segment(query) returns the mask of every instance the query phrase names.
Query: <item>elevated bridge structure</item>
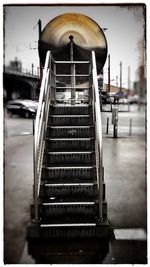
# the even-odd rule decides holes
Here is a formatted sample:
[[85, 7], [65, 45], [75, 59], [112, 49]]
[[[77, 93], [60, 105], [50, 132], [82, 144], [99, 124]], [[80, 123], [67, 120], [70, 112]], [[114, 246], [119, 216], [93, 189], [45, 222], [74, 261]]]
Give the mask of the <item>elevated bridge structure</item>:
[[35, 99], [38, 89], [40, 86], [40, 79], [39, 75], [32, 74], [27, 71], [26, 72], [22, 72], [10, 69], [9, 67], [5, 67], [4, 72], [4, 88], [7, 94], [7, 100], [8, 100], [12, 99], [12, 95], [15, 94], [19, 95], [21, 98], [30, 99]]

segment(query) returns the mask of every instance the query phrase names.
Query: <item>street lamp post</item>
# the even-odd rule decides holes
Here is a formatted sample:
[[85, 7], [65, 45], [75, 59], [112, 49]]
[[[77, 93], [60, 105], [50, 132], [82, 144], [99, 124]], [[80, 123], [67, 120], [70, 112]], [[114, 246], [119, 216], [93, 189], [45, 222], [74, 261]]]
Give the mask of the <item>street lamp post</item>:
[[130, 66], [128, 66], [128, 96], [130, 93]]
[[[40, 38], [42, 30], [42, 23], [40, 19], [39, 18], [38, 25], [38, 31], [39, 37], [38, 35], [39, 39], [40, 41]], [[43, 76], [42, 71], [42, 64], [40, 59], [39, 57], [39, 62], [40, 76], [40, 81], [42, 81], [42, 74]]]
[[110, 53], [108, 56], [108, 92], [110, 92]]
[[122, 90], [122, 60], [120, 63], [120, 93]]

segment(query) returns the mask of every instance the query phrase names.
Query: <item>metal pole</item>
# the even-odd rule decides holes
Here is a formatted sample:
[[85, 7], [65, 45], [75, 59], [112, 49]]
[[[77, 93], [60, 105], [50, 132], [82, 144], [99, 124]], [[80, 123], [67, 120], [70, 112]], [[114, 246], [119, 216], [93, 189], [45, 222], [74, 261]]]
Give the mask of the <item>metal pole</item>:
[[106, 134], [108, 134], [109, 128], [109, 118], [107, 118], [107, 123], [106, 130]]
[[40, 19], [39, 18], [38, 25], [39, 35], [39, 39], [41, 34], [42, 28], [42, 24]]
[[99, 208], [98, 215], [100, 220], [102, 219], [103, 215], [103, 168], [103, 157], [102, 138], [102, 125], [100, 113], [100, 104], [98, 86], [97, 77], [96, 60], [95, 53], [96, 52], [92, 51], [92, 55], [93, 71], [93, 88], [95, 92], [95, 106], [96, 124], [96, 133], [97, 131], [96, 138], [96, 148], [96, 154], [97, 152], [96, 159], [97, 157], [99, 158], [99, 162], [96, 162], [97, 172], [98, 185], [99, 203]]
[[120, 63], [120, 93], [122, 90], [122, 60]]
[[99, 220], [102, 220], [103, 218], [103, 166], [101, 161], [100, 160], [99, 167]]
[[114, 124], [113, 133], [113, 137], [116, 138], [117, 138], [117, 126], [118, 125]]
[[110, 53], [108, 56], [108, 92], [110, 92]]
[[53, 93], [54, 99], [54, 103], [56, 103], [56, 65], [54, 62], [54, 76], [55, 74], [54, 79], [54, 84]]
[[[40, 41], [40, 38], [42, 30], [42, 23], [40, 19], [38, 21], [38, 37]], [[39, 57], [39, 62], [40, 76], [40, 81], [42, 81], [43, 71], [41, 60]]]
[[36, 223], [39, 219], [38, 210], [38, 204], [37, 193], [38, 189], [37, 186], [38, 188], [37, 177], [36, 163], [35, 148], [35, 138], [34, 140], [35, 133], [34, 118], [34, 116], [32, 120], [33, 136], [33, 167], [34, 183], [34, 218]]
[[31, 66], [32, 70], [32, 76], [34, 73], [34, 66], [33, 62]]
[[[72, 86], [71, 91], [71, 105], [74, 105], [75, 103], [76, 96], [75, 83], [75, 65], [73, 62], [71, 65], [71, 76], [72, 74], [71, 79], [71, 88]], [[70, 42], [70, 61], [73, 61], [73, 36], [71, 35], [69, 36]]]
[[112, 111], [112, 117], [113, 131], [113, 138], [117, 138], [118, 126], [118, 109], [116, 108], [115, 107]]
[[131, 137], [132, 131], [132, 118], [130, 118], [129, 127], [129, 134]]
[[91, 88], [91, 90], [89, 90], [89, 94], [88, 95], [89, 99], [87, 100], [89, 100], [89, 104], [92, 104], [93, 95], [92, 94], [93, 90], [92, 89], [92, 83], [91, 79], [92, 71], [91, 64], [89, 64], [89, 88]]
[[128, 96], [130, 93], [130, 66], [128, 66]]
[[116, 77], [116, 87], [118, 87], [118, 74]]

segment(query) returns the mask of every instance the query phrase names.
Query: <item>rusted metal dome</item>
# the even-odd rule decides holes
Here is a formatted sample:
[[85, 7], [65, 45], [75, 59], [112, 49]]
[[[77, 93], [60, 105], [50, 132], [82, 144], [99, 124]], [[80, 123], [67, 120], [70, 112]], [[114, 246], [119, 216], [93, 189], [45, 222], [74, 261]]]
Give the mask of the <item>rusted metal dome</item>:
[[93, 20], [89, 17], [81, 14], [73, 13], [67, 13], [56, 17], [48, 23], [41, 33], [39, 44], [39, 53], [40, 59], [43, 65], [44, 65], [46, 53], [48, 50], [52, 51], [53, 57], [54, 55], [55, 60], [70, 60], [70, 36], [74, 37], [73, 38], [73, 59], [77, 61], [80, 60], [90, 60], [92, 49], [96, 52], [97, 65], [98, 73], [102, 69], [105, 63], [107, 55], [107, 44], [106, 39], [102, 30], [98, 24]]

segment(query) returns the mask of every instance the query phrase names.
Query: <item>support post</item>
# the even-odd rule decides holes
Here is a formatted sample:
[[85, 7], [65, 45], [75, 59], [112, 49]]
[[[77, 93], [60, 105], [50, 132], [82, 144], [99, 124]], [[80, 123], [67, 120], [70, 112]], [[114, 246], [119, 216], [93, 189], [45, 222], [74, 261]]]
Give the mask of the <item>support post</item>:
[[93, 70], [92, 68], [93, 76], [93, 85], [94, 95], [94, 99], [93, 99], [95, 107], [96, 123], [96, 139], [95, 143], [96, 155], [96, 163], [97, 173], [98, 185], [99, 203], [99, 207], [98, 216], [99, 220], [102, 220], [103, 216], [103, 169], [102, 171], [103, 165], [103, 157], [102, 138], [102, 125], [100, 113], [100, 104], [98, 86], [97, 77], [96, 60], [95, 53], [96, 52], [92, 51], [92, 56]]
[[[40, 19], [39, 18], [38, 25], [38, 37], [40, 41], [40, 38], [42, 30], [42, 23]], [[42, 81], [43, 71], [41, 60], [39, 57], [39, 62], [40, 76], [40, 83]]]
[[128, 66], [128, 97], [130, 94], [130, 66]]
[[116, 87], [118, 87], [118, 76], [116, 76]]
[[120, 63], [120, 93], [122, 90], [122, 60]]
[[32, 62], [31, 67], [32, 70], [31, 74], [34, 75], [34, 64]]
[[118, 108], [114, 107], [112, 110], [112, 117], [113, 131], [113, 138], [117, 138], [118, 126]]
[[[72, 74], [71, 79], [71, 88], [72, 86], [71, 91], [71, 105], [74, 105], [75, 103], [76, 96], [75, 83], [76, 85], [75, 76], [75, 65], [73, 62], [71, 65], [71, 76]], [[69, 36], [70, 42], [70, 61], [73, 61], [73, 36], [71, 35]]]
[[108, 91], [110, 94], [110, 53], [108, 56]]
[[107, 118], [106, 133], [107, 135], [109, 131], [109, 118]]
[[131, 137], [132, 131], [132, 118], [130, 118], [129, 127], [129, 134]]
[[114, 124], [113, 129], [113, 138], [117, 138], [118, 136], [117, 137], [117, 132], [118, 128], [116, 124]]
[[38, 188], [37, 178], [37, 174], [36, 161], [35, 146], [35, 131], [34, 120], [34, 116], [32, 119], [33, 138], [33, 168], [34, 184], [34, 218], [35, 222], [38, 222], [39, 218], [38, 209], [38, 204], [37, 193], [38, 189], [37, 186]]
[[54, 103], [56, 103], [56, 63], [54, 63], [54, 86], [53, 91]]

